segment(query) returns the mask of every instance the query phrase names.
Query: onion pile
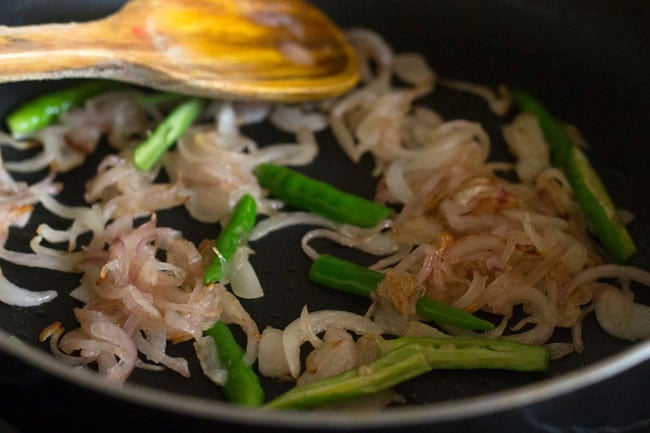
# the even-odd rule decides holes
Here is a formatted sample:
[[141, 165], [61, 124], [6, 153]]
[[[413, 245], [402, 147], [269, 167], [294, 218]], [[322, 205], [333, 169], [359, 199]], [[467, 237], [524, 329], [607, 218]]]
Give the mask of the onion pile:
[[[385, 271], [387, 277], [379, 287], [378, 311], [395, 309], [390, 329], [403, 329], [407, 320], [416, 319], [414, 304], [422, 292], [470, 312], [483, 311], [502, 316], [502, 325], [488, 335], [539, 345], [549, 341], [556, 327], [573, 328], [573, 350], [582, 351], [581, 323], [593, 300], [621, 292], [617, 287], [599, 281], [605, 278], [615, 279], [625, 285], [635, 281], [648, 285], [649, 272], [629, 267], [620, 267], [614, 272], [598, 272], [608, 266], [587, 231], [587, 225], [564, 175], [549, 164], [549, 152], [536, 119], [529, 115], [519, 115], [503, 129], [504, 138], [517, 161], [516, 165], [488, 162], [490, 138], [479, 124], [462, 120], [446, 120], [428, 108], [417, 105], [417, 99], [434, 89], [436, 75], [421, 57], [411, 53], [396, 55], [378, 35], [355, 29], [349, 35], [351, 41], [363, 55], [374, 63], [376, 74], [366, 67], [362, 86], [339, 100], [330, 111], [331, 126], [344, 151], [356, 162], [364, 153], [371, 153], [376, 163], [375, 174], [380, 177], [376, 200], [401, 206], [401, 212], [390, 224], [396, 255], [383, 258], [372, 268]], [[504, 86], [499, 87], [499, 96], [481, 85], [441, 79], [442, 85], [483, 96], [493, 112], [504, 116], [510, 107], [509, 92]], [[605, 330], [620, 337], [645, 335], [650, 329], [645, 322], [645, 310], [635, 303], [637, 333], [626, 331], [631, 326], [603, 326]], [[328, 237], [344, 245], [369, 252], [340, 234]], [[597, 307], [599, 322], [613, 322], [614, 312]], [[525, 314], [514, 324], [509, 323], [520, 305]], [[501, 174], [514, 171], [518, 181], [509, 181]], [[304, 245], [306, 254], [315, 257], [319, 254]], [[404, 294], [404, 286], [413, 287], [413, 294]], [[447, 327], [448, 333], [465, 333]], [[393, 85], [396, 80], [407, 86]]]
[[[439, 84], [484, 98], [492, 112], [505, 117], [511, 105], [507, 87], [500, 86], [497, 91], [472, 83], [439, 78], [419, 53], [397, 53], [377, 34], [365, 29], [352, 29], [346, 34], [364, 62], [360, 87], [336, 99], [301, 105], [212, 101], [200, 122], [189, 129], [151, 172], [138, 171], [132, 164], [133, 148], [163, 116], [157, 108], [138, 103], [141, 92], [121, 91], [106, 93], [63, 115], [58, 123], [39, 132], [27, 142], [2, 136], [2, 143], [22, 149], [39, 142], [43, 150], [30, 159], [6, 163], [0, 170], [0, 258], [17, 264], [82, 274], [80, 286], [70, 293], [81, 305], [73, 311], [80, 327], [67, 332], [56, 322], [41, 332], [56, 357], [71, 365], [95, 364], [100, 372], [116, 383], [123, 383], [135, 368], [168, 369], [189, 377], [188, 360], [167, 355], [166, 343], [192, 340], [203, 369], [210, 379], [223, 385], [226, 373], [204, 333], [217, 319], [241, 326], [247, 338], [246, 362], [257, 362], [262, 375], [308, 383], [368, 362], [373, 356], [359, 336], [381, 334], [404, 335], [469, 335], [469, 331], [423, 323], [416, 313], [415, 303], [423, 294], [471, 312], [483, 311], [500, 317], [500, 326], [481, 335], [488, 339], [501, 337], [537, 345], [548, 344], [555, 357], [582, 351], [581, 322], [592, 310], [606, 333], [631, 340], [650, 337], [650, 308], [634, 303], [631, 282], [650, 285], [650, 273], [637, 268], [607, 264], [589, 233], [587, 224], [563, 173], [549, 164], [549, 151], [536, 118], [519, 114], [502, 131], [516, 164], [489, 161], [491, 140], [481, 124], [462, 119], [446, 119], [420, 101]], [[311, 246], [312, 239], [323, 238], [377, 257], [371, 268], [386, 274], [365, 317], [345, 311], [304, 311], [284, 329], [267, 328], [261, 333], [238, 299], [263, 297], [263, 289], [247, 257], [255, 251], [245, 245], [237, 251], [228, 284], [203, 284], [206, 261], [202, 252], [214, 243], [194, 246], [177, 229], [157, 226], [156, 212], [183, 205], [196, 221], [226, 224], [236, 203], [245, 193], [253, 196], [263, 217], [251, 234], [252, 242], [290, 225], [315, 225], [302, 238], [303, 252], [315, 260], [321, 253]], [[288, 211], [261, 188], [252, 172], [260, 164], [307, 165], [318, 156], [317, 132], [330, 128], [345, 155], [357, 163], [365, 153], [373, 156], [378, 183], [375, 200], [401, 209], [395, 216], [368, 230], [337, 223], [311, 213]], [[103, 136], [117, 151], [105, 157], [86, 186], [85, 206], [67, 207], [54, 198], [62, 187], [54, 182], [56, 173], [75, 169], [93, 151]], [[5, 249], [9, 226], [24, 227], [36, 202], [51, 213], [71, 222], [65, 230], [42, 224], [31, 242], [32, 254]], [[33, 292], [16, 286], [0, 275], [0, 301], [19, 306], [39, 305], [56, 297], [56, 292]], [[293, 142], [261, 146], [241, 132], [241, 126], [264, 121], [295, 137]], [[49, 167], [53, 174], [33, 186], [14, 181], [8, 171], [29, 172]], [[573, 329], [570, 345], [551, 341], [557, 327]], [[314, 349], [303, 363], [301, 348], [307, 342]], [[286, 47], [286, 55], [300, 58], [300, 47]], [[386, 394], [375, 400], [387, 405], [395, 396]], [[66, 251], [46, 245], [67, 243]], [[80, 245], [80, 236], [90, 233], [90, 240]]]

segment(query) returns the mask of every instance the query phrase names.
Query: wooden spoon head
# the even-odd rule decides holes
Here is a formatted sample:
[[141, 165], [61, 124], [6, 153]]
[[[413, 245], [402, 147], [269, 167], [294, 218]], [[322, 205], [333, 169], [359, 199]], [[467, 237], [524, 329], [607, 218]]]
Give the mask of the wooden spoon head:
[[352, 48], [340, 30], [319, 10], [299, 0], [133, 0], [114, 16], [106, 20], [104, 26], [107, 31], [116, 32], [133, 39], [133, 48], [125, 54], [127, 60], [136, 70], [126, 69], [125, 80], [167, 90], [205, 96], [258, 98], [286, 101], [316, 99], [338, 95], [348, 90], [357, 83], [359, 76], [359, 63]]

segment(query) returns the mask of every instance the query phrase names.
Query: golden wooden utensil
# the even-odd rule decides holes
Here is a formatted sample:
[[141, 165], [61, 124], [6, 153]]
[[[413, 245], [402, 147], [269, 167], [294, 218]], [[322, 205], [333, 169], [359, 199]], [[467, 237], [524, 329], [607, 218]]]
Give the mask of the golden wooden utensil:
[[341, 94], [355, 85], [359, 75], [358, 60], [341, 31], [319, 10], [299, 0], [131, 0], [120, 10], [107, 18], [88, 22], [10, 27], [0, 26], [0, 82], [70, 78], [102, 78], [118, 80], [174, 92], [210, 97], [229, 97], [293, 101], [317, 99]]

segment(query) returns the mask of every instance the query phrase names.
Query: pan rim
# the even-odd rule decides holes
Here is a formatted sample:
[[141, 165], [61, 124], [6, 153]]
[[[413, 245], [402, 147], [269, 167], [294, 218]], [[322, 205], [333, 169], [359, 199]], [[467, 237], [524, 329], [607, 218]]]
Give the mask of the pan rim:
[[552, 399], [584, 388], [615, 376], [642, 363], [650, 360], [650, 340], [638, 343], [625, 350], [554, 378], [544, 379], [534, 383], [484, 395], [416, 406], [394, 408], [378, 413], [363, 413], [296, 411], [272, 411], [249, 409], [233, 405], [226, 402], [184, 395], [128, 382], [121, 386], [110, 383], [93, 371], [71, 367], [0, 328], [0, 351], [7, 353], [46, 373], [83, 388], [125, 401], [154, 409], [166, 411], [186, 416], [259, 427], [271, 425], [278, 427], [309, 428], [318, 425], [320, 429], [340, 430], [354, 428], [385, 428], [424, 425], [435, 422], [450, 422], [524, 407]]

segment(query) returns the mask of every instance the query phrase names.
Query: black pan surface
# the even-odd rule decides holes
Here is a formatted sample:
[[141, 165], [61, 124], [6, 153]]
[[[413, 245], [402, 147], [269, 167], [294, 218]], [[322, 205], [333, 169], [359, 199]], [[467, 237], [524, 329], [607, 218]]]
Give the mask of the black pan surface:
[[[494, 86], [502, 83], [525, 88], [540, 96], [557, 116], [578, 126], [591, 145], [590, 155], [619, 207], [633, 211], [637, 217], [630, 228], [641, 252], [631, 263], [650, 270], [650, 202], [646, 192], [650, 185], [649, 114], [649, 77], [650, 10], [646, 1], [547, 1], [499, 0], [495, 2], [438, 0], [348, 0], [344, 2], [321, 0], [315, 2], [342, 27], [363, 26], [379, 31], [398, 51], [417, 51], [425, 54], [440, 76], [474, 81]], [[445, 403], [472, 404], [489, 401], [491, 395], [513, 395], [519, 390], [535, 391], [531, 401], [549, 400], [543, 394], [563, 395], [580, 389], [560, 390], [563, 382], [587, 370], [599, 370], [608, 359], [619, 369], [622, 355], [637, 356], [628, 368], [650, 357], [646, 347], [612, 338], [600, 330], [592, 315], [584, 323], [585, 352], [552, 362], [547, 374], [519, 374], [493, 371], [435, 372], [396, 388], [408, 401], [407, 408], [422, 408], [411, 418], [402, 416], [397, 409], [393, 418], [360, 419], [339, 418], [320, 427], [380, 428], [389, 425], [434, 425], [439, 421], [423, 412]], [[312, 310], [339, 308], [364, 313], [367, 302], [315, 286], [307, 280], [308, 259], [299, 248], [300, 238], [307, 228], [301, 227], [280, 232], [252, 245], [257, 252], [252, 263], [260, 272], [266, 295], [263, 299], [242, 302], [260, 326], [282, 327], [298, 316], [305, 303]], [[38, 331], [55, 320], [61, 320], [68, 330], [76, 326], [71, 310], [77, 303], [65, 294], [76, 286], [79, 276], [23, 268], [0, 262], [6, 276], [20, 285], [37, 289], [58, 289], [61, 295], [51, 303], [35, 308], [13, 308], [0, 304], [0, 328], [38, 351], [25, 358], [43, 367], [35, 358], [48, 356], [48, 347], [37, 342]], [[201, 405], [222, 399], [221, 391], [202, 376], [189, 344], [171, 347], [172, 354], [184, 354], [191, 362], [192, 377], [188, 380], [172, 372], [153, 373], [138, 370], [130, 377], [138, 390], [161, 390], [169, 393], [161, 404], [113, 390], [106, 391], [118, 399], [206, 418], [223, 418], [225, 411], [229, 422], [267, 427], [262, 419], [251, 417], [245, 411], [218, 409], [213, 416]], [[124, 2], [76, 0], [59, 1], [1, 2], [0, 24], [11, 25], [88, 19], [103, 16], [117, 9]], [[317, 136], [323, 149], [316, 162], [302, 171], [345, 189], [371, 198], [376, 181], [369, 175], [373, 162], [366, 157], [357, 167], [345, 158], [328, 132]], [[509, 159], [498, 132], [504, 121], [490, 114], [481, 99], [440, 88], [426, 102], [447, 118], [464, 118], [482, 122], [494, 142], [493, 159]], [[27, 82], [1, 85], [0, 118], [24, 99], [70, 83], [52, 82]], [[81, 203], [84, 179], [89, 178], [103, 155], [111, 150], [105, 147], [89, 158], [85, 167], [60, 177], [66, 185], [59, 199], [65, 203]], [[196, 242], [217, 235], [217, 226], [190, 222], [185, 211], [177, 209], [159, 213], [159, 224], [180, 227], [188, 238]], [[39, 208], [26, 229], [12, 231], [8, 248], [24, 252], [37, 224], [52, 217]], [[262, 124], [244, 131], [264, 145], [290, 138]], [[289, 385], [267, 379], [263, 381], [269, 399], [288, 389]], [[370, 259], [324, 243], [318, 247], [362, 262]], [[197, 409], [175, 408], [172, 399], [199, 398]], [[293, 425], [291, 416], [279, 417], [273, 426], [316, 428], [303, 423]], [[73, 379], [65, 377], [93, 390], [103, 389], [93, 378]], [[648, 289], [638, 288], [636, 298], [649, 304]], [[556, 341], [569, 340], [568, 332], [557, 332]], [[61, 375], [60, 369], [46, 367], [51, 374]], [[636, 369], [647, 372], [649, 362]], [[13, 157], [3, 148], [3, 157]]]

